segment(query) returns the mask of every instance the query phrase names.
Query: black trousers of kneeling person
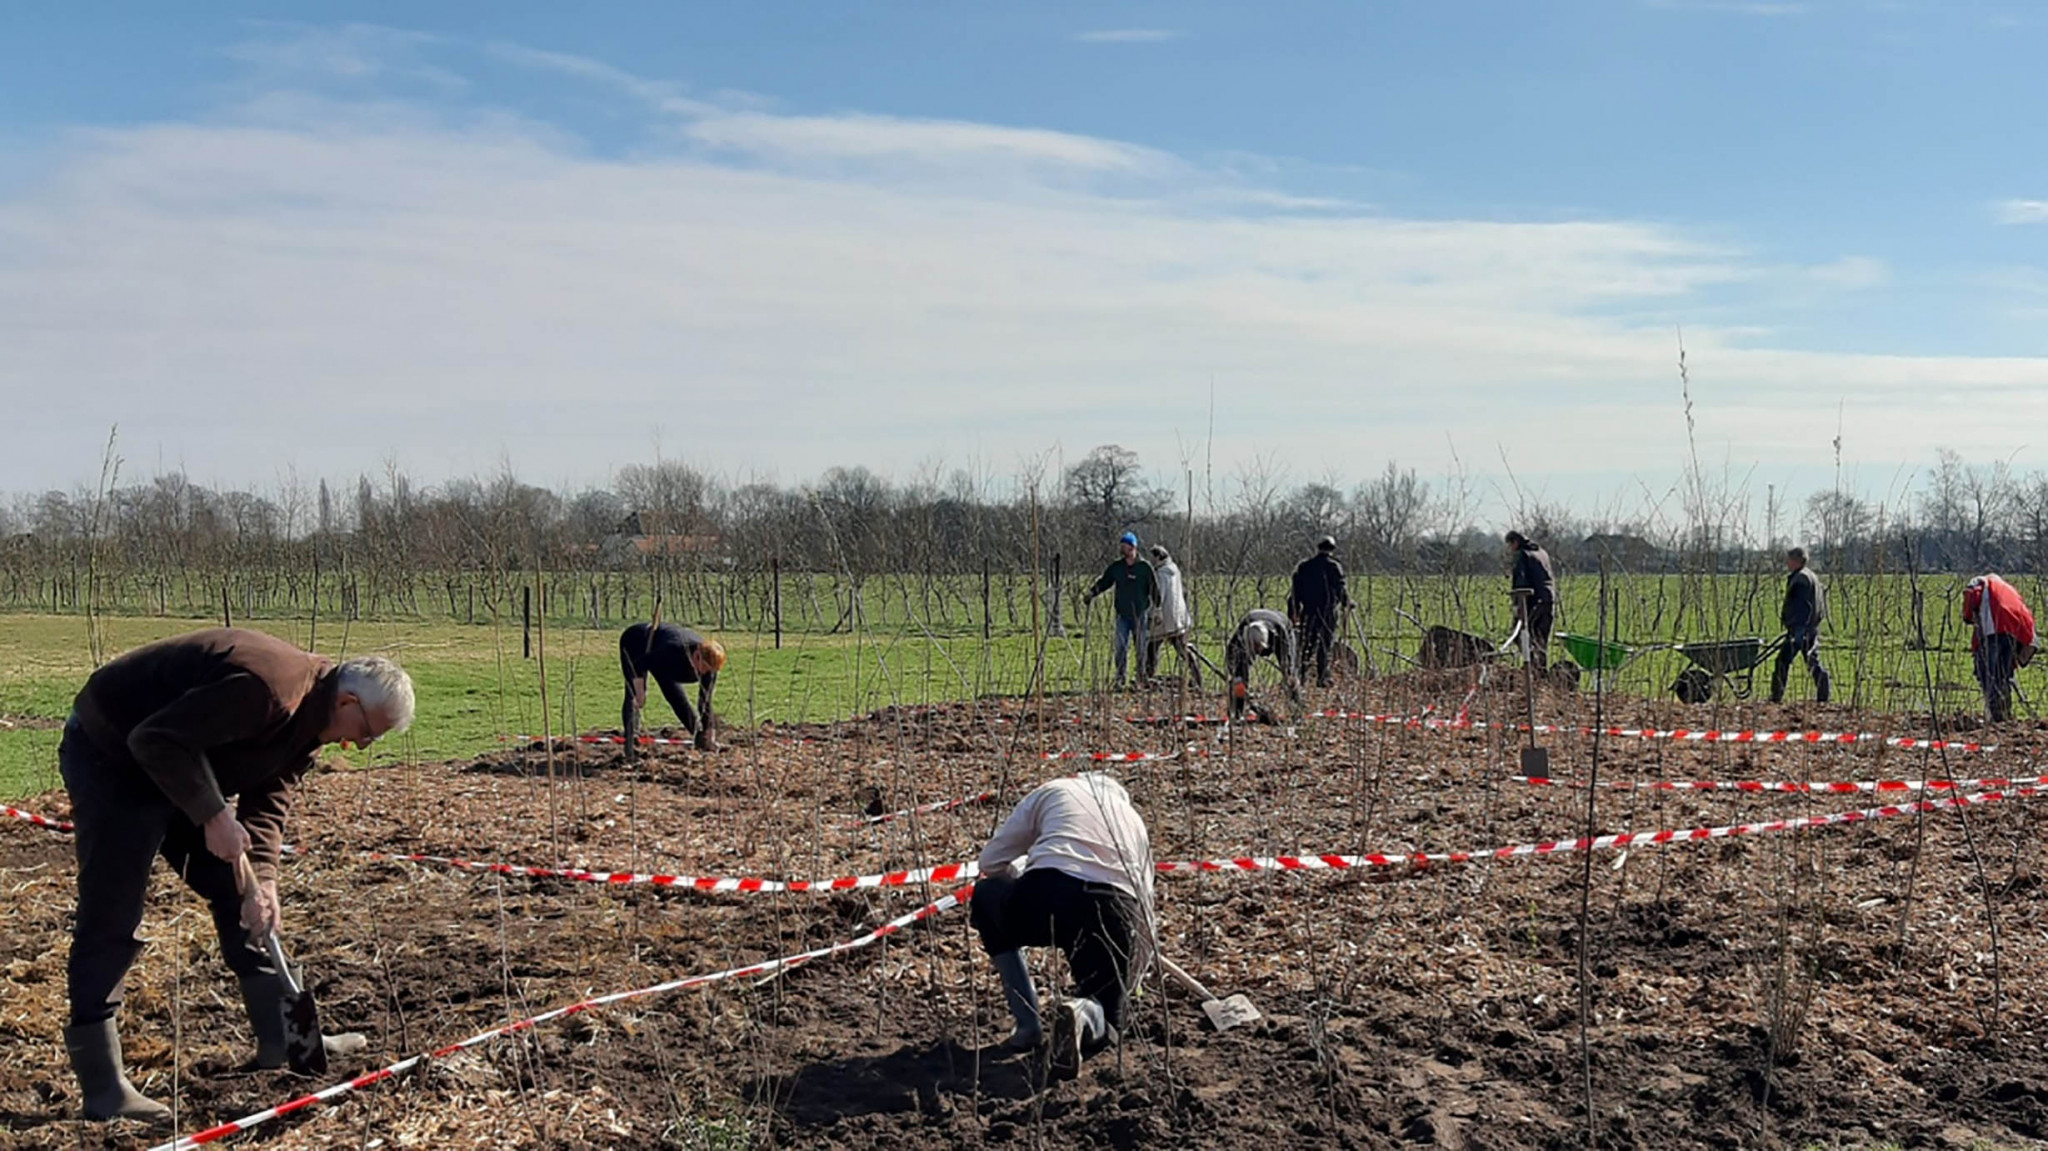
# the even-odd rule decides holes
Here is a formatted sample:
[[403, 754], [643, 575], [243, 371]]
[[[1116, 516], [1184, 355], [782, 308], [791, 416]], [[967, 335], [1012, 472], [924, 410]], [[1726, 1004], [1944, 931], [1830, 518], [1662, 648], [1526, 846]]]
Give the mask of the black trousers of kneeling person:
[[110, 763], [73, 720], [65, 728], [59, 750], [59, 767], [72, 803], [78, 871], [78, 899], [67, 971], [71, 1024], [89, 1024], [112, 1018], [122, 1003], [124, 976], [143, 945], [137, 933], [143, 917], [151, 870], [158, 854], [209, 906], [226, 962], [238, 976], [275, 974], [267, 956], [255, 949], [249, 932], [240, 923], [242, 901], [232, 865], [213, 855], [205, 846], [204, 834], [144, 773], [131, 766]]
[[1122, 1024], [1135, 938], [1141, 918], [1133, 897], [1109, 884], [1088, 882], [1056, 868], [1044, 867], [1028, 870], [1020, 877], [997, 877], [978, 880], [970, 906], [972, 921], [990, 955], [998, 955], [1028, 946], [1057, 946], [1065, 953], [1078, 995], [1101, 1004], [1107, 1024], [1118, 1029]]

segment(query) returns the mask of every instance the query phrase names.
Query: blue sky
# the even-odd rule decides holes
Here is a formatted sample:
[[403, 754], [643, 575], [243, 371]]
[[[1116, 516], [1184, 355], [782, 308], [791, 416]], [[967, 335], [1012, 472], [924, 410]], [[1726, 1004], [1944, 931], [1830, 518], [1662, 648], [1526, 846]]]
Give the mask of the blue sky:
[[198, 477], [262, 485], [286, 466], [337, 476], [398, 463], [427, 478], [511, 466], [541, 482], [585, 482], [661, 449], [722, 472], [801, 480], [830, 463], [862, 463], [898, 476], [966, 463], [997, 476], [1114, 439], [1166, 470], [1207, 437], [1214, 374], [1219, 471], [1273, 463], [1295, 480], [1366, 477], [1392, 458], [1434, 474], [1457, 465], [1572, 499], [1666, 490], [1685, 444], [1674, 361], [1683, 326], [1705, 458], [1760, 487], [1830, 483], [1837, 412], [1853, 482], [1877, 494], [1943, 446], [2035, 466], [2048, 399], [2047, 13], [2022, 4], [1586, 0], [1581, 3], [834, 5], [72, 5], [10, 10], [0, 42], [0, 390], [25, 418], [0, 428], [0, 490], [64, 486], [85, 478], [108, 423], [119, 422], [131, 469], [184, 465]]

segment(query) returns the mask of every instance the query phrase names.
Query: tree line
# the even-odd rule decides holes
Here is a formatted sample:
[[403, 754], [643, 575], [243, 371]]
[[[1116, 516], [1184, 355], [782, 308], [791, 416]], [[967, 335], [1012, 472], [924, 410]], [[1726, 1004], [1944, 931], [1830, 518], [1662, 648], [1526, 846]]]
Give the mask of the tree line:
[[1262, 580], [1282, 575], [1327, 532], [1352, 570], [1399, 574], [1484, 574], [1502, 568], [1500, 532], [1514, 526], [1547, 545], [1565, 570], [1703, 573], [1767, 569], [1786, 543], [1802, 542], [1826, 570], [2041, 571], [2048, 563], [2048, 475], [2018, 473], [2007, 463], [1973, 466], [1949, 451], [1888, 501], [1838, 489], [1813, 493], [1791, 508], [1734, 480], [1694, 477], [1662, 498], [1646, 494], [1627, 509], [1587, 512], [1497, 489], [1486, 494], [1462, 474], [1429, 481], [1391, 462], [1367, 480], [1292, 482], [1267, 459], [1219, 476], [1187, 466], [1163, 475], [1119, 445], [1103, 445], [1061, 468], [1042, 458], [1009, 475], [934, 467], [894, 480], [860, 467], [833, 467], [806, 484], [723, 480], [680, 460], [622, 466], [606, 485], [556, 492], [511, 474], [420, 484], [394, 465], [345, 485], [286, 476], [268, 491], [214, 490], [177, 471], [128, 482], [111, 444], [98, 483], [0, 501], [0, 604], [13, 609], [258, 613], [309, 608], [347, 614], [443, 614], [459, 619], [508, 609], [516, 587], [540, 586], [544, 609], [605, 619], [648, 613], [654, 593], [691, 597], [701, 619], [714, 607], [752, 619], [773, 574], [827, 576], [855, 589], [882, 575], [921, 584], [942, 603], [979, 579], [1091, 575], [1114, 554], [1113, 538], [1126, 529], [1173, 549], [1191, 573]]

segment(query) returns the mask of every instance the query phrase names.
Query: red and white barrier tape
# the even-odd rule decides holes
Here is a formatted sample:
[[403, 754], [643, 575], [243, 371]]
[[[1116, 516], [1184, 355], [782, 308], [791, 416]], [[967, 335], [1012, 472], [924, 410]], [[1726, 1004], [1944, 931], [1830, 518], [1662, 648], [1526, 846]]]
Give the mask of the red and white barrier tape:
[[[1731, 743], [1877, 744], [1911, 750], [1949, 750], [1967, 752], [1994, 752], [1999, 746], [1962, 741], [1925, 739], [1869, 733], [1809, 731], [1775, 731], [1606, 727], [1598, 729], [1601, 735], [1617, 738], [1658, 739], [1688, 742]], [[1310, 713], [1311, 718], [1350, 719], [1395, 726], [1480, 730], [1500, 726], [1516, 732], [1530, 732], [1530, 725], [1520, 723], [1499, 725], [1484, 721], [1433, 718], [1326, 710]], [[1537, 724], [1533, 729], [1538, 734], [1594, 734], [1595, 729], [1587, 726]]]
[[[553, 736], [554, 742], [570, 742], [593, 744], [624, 745], [624, 736], [599, 733], [588, 734]], [[636, 737], [636, 744], [640, 746], [692, 746], [693, 739], [679, 739], [641, 735]], [[521, 734], [503, 737], [508, 742], [536, 743], [545, 741], [543, 736]]]
[[71, 822], [56, 819], [6, 805], [0, 805], [0, 813], [36, 826], [59, 832], [72, 832], [74, 828]]
[[1697, 841], [1873, 821], [1902, 815], [1997, 802], [2043, 794], [2048, 788], [2019, 787], [2008, 790], [1982, 792], [1839, 813], [1720, 826], [1649, 832], [1625, 832], [1586, 838], [1518, 844], [1480, 851], [1429, 853], [1247, 857], [1157, 864], [1159, 872], [1222, 872], [1226, 871], [1354, 869], [1472, 862]]
[[971, 884], [902, 916], [892, 919], [859, 937], [801, 953], [708, 974], [686, 977], [641, 988], [593, 997], [491, 1029], [423, 1054], [415, 1055], [373, 1071], [273, 1107], [160, 1144], [152, 1151], [180, 1151], [209, 1144], [305, 1109], [394, 1078], [427, 1061], [440, 1058], [562, 1018], [614, 1004], [704, 985], [784, 971], [811, 961], [864, 948], [921, 921], [970, 901], [973, 892]]
[[1041, 759], [1048, 761], [1071, 759], [1085, 759], [1097, 762], [1138, 762], [1179, 759], [1184, 752], [1178, 751], [1170, 753], [1081, 751], [1042, 752]]
[[961, 807], [992, 801], [996, 795], [994, 791], [954, 799], [938, 801], [883, 814], [871, 816], [842, 825], [842, 830], [854, 830], [891, 821], [912, 815], [943, 812]]
[[1228, 724], [1228, 716], [1215, 716], [1200, 714], [1189, 714], [1177, 716], [1127, 716], [1121, 717], [1126, 723], [1163, 725], [1172, 724]]
[[[1830, 793], [1952, 791], [2048, 786], [2048, 775], [2033, 777], [2009, 778], [1851, 781], [1764, 781], [1742, 780], [1700, 781], [1671, 780], [1602, 782], [1600, 789], [1647, 791], [1725, 791], [1755, 793]], [[1583, 780], [1513, 776], [1509, 780], [1534, 786], [1585, 787]]]
[[978, 863], [972, 861], [924, 868], [820, 880], [778, 880], [729, 876], [689, 876], [626, 872], [599, 872], [576, 868], [554, 868], [480, 861], [423, 854], [391, 854], [365, 851], [364, 856], [376, 861], [430, 864], [515, 877], [555, 879], [614, 886], [647, 885], [711, 892], [759, 893], [837, 891], [922, 884], [928, 882], [953, 882], [978, 876]]

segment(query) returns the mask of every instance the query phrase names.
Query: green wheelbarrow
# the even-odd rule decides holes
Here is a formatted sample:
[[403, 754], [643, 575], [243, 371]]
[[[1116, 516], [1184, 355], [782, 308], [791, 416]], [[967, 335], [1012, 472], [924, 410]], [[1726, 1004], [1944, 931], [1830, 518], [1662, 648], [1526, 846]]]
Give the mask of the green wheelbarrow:
[[1664, 644], [1634, 645], [1570, 633], [1558, 633], [1558, 638], [1572, 661], [1580, 668], [1594, 673], [1596, 690], [1603, 690], [1613, 677], [1635, 660], [1646, 654], [1670, 647]]

